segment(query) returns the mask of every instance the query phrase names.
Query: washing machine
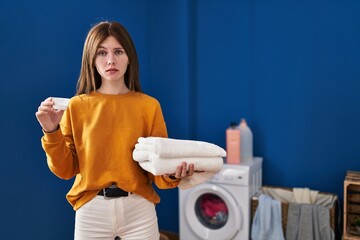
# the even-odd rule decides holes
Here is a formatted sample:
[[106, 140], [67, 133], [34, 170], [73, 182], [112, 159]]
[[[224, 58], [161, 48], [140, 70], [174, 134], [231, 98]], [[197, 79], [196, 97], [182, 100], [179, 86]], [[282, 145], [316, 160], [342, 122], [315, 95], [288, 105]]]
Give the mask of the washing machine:
[[184, 190], [179, 189], [180, 240], [246, 240], [250, 239], [251, 211], [251, 198], [259, 191], [262, 184], [262, 158], [256, 157], [251, 161], [236, 165], [224, 164], [223, 168], [211, 179], [190, 189]]

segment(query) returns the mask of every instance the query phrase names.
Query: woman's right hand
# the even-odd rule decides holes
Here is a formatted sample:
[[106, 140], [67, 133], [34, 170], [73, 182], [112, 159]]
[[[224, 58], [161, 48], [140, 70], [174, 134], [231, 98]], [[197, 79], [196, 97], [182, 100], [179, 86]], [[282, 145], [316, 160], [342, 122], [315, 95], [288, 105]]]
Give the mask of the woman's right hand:
[[38, 108], [38, 110], [35, 114], [37, 119], [45, 132], [53, 132], [57, 130], [61, 119], [64, 112], [64, 110], [56, 110], [53, 108], [54, 102], [50, 96], [49, 98], [48, 98], [42, 102]]

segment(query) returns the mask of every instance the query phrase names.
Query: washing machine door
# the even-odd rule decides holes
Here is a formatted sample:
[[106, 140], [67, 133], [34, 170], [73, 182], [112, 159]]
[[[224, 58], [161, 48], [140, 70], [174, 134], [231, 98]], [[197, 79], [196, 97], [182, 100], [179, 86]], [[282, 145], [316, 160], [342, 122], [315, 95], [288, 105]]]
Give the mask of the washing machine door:
[[209, 240], [222, 240], [231, 239], [234, 237], [241, 227], [242, 219], [241, 219], [243, 215], [233, 196], [224, 188], [214, 184], [202, 184], [192, 189], [192, 190], [187, 196], [184, 203], [184, 216], [189, 227], [198, 238]]

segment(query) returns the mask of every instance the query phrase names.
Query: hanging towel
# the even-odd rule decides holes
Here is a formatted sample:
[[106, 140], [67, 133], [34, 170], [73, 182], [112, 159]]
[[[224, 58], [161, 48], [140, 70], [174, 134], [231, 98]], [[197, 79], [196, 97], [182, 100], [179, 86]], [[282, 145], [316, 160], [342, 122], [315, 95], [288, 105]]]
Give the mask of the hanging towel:
[[257, 208], [255, 214], [252, 225], [251, 234], [251, 240], [284, 240], [284, 237], [282, 229], [281, 214], [281, 205], [280, 201], [272, 199], [271, 197], [265, 194], [261, 194], [259, 197], [259, 203]]
[[330, 225], [329, 209], [325, 207], [318, 205], [310, 204], [306, 204], [290, 203], [288, 209], [288, 214], [286, 230], [286, 239], [289, 240], [333, 240], [335, 235]]
[[186, 140], [166, 138], [156, 137], [140, 137], [137, 144], [135, 145], [135, 149], [144, 152], [150, 153], [154, 153], [164, 158], [192, 157], [226, 157], [226, 151], [222, 148], [214, 144], [202, 141]]

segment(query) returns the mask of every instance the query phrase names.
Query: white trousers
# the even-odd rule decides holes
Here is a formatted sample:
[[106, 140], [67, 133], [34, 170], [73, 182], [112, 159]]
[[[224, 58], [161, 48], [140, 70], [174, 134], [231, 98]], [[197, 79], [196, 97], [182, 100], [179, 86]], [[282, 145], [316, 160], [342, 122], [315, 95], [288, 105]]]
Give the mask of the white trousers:
[[121, 238], [121, 240], [159, 240], [160, 236], [158, 226], [155, 205], [141, 196], [134, 194], [128, 195], [130, 196], [108, 199], [106, 199], [102, 196], [97, 196], [89, 202], [76, 211], [75, 220], [75, 240], [113, 240], [117, 236]]

